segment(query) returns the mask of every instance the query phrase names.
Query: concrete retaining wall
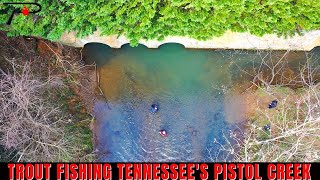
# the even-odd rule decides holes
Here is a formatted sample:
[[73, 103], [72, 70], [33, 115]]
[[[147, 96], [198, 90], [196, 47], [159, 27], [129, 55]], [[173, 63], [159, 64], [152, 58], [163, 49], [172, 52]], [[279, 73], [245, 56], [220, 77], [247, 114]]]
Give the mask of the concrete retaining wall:
[[[308, 51], [312, 50], [315, 46], [320, 46], [320, 30], [316, 30], [314, 31], [307, 32], [302, 36], [294, 35], [296, 36], [286, 39], [283, 37], [278, 37], [275, 35], [271, 34], [260, 37], [255, 36], [248, 33], [242, 33], [226, 32], [223, 36], [219, 37], [215, 37], [210, 40], [204, 41], [200, 41], [193, 39], [185, 37], [170, 36], [166, 38], [162, 41], [150, 40], [149, 41], [141, 40], [139, 43], [144, 45], [150, 48], [157, 48], [161, 45], [167, 43], [178, 43], [183, 45], [187, 48], [224, 49], [261, 49], [284, 50], [301, 50]], [[95, 32], [95, 33], [91, 35], [84, 38], [77, 38], [74, 32], [64, 34], [59, 41], [64, 44], [65, 44], [77, 47], [82, 47], [88, 43], [102, 43], [108, 45], [113, 48], [121, 48], [122, 45], [129, 43], [129, 40], [125, 37], [121, 35], [118, 39], [116, 35], [106, 36], [100, 36], [99, 30]]]

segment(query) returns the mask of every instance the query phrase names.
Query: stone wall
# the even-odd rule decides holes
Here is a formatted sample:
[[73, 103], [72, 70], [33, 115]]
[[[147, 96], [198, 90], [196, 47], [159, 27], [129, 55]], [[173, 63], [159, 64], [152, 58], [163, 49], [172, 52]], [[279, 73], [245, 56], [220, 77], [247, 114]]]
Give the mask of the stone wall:
[[[161, 45], [167, 43], [178, 43], [183, 45], [187, 48], [224, 49], [261, 49], [284, 50], [301, 50], [308, 51], [312, 50], [315, 46], [320, 46], [320, 30], [313, 31], [307, 32], [302, 36], [294, 35], [296, 36], [287, 38], [282, 37], [278, 37], [272, 34], [264, 35], [263, 37], [259, 37], [252, 35], [248, 33], [244, 33], [226, 32], [223, 36], [219, 37], [215, 37], [210, 40], [204, 41], [200, 41], [193, 39], [185, 37], [170, 36], [166, 38], [162, 41], [150, 40], [149, 41], [141, 40], [139, 43], [144, 45], [150, 48], [157, 48]], [[129, 43], [129, 40], [125, 37], [121, 35], [118, 39], [116, 35], [104, 36], [100, 36], [99, 30], [95, 32], [95, 33], [84, 38], [77, 38], [74, 32], [64, 34], [59, 41], [64, 44], [73, 46], [78, 47], [82, 47], [88, 43], [102, 43], [108, 45], [113, 48], [121, 48], [122, 45]]]

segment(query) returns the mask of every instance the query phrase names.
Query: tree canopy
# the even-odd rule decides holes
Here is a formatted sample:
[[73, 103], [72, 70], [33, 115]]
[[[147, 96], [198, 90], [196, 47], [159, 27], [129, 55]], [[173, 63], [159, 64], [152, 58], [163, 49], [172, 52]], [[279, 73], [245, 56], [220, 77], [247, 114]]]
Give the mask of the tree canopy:
[[[205, 40], [215, 36], [219, 36], [228, 30], [235, 32], [248, 32], [254, 35], [274, 34], [288, 36], [305, 31], [320, 29], [320, 0], [191, 0], [88, 0], [84, 1], [74, 0], [40, 0], [35, 1], [43, 6], [41, 12], [27, 16], [20, 14], [15, 16], [10, 26], [1, 25], [0, 29], [8, 31], [8, 35], [14, 36], [17, 35], [38, 36], [52, 40], [57, 40], [66, 31], [76, 31], [79, 38], [90, 34], [99, 29], [102, 35], [124, 35], [130, 39], [132, 45], [136, 45], [140, 39], [156, 39], [160, 40], [169, 35], [182, 36], [186, 36], [200, 40]], [[14, 8], [24, 7], [22, 6], [6, 6], [0, 5], [0, 20], [1, 24], [5, 24], [11, 14], [5, 12], [12, 12]], [[20, 0], [13, 0], [13, 2], [20, 2]], [[30, 8], [37, 8], [30, 5]]]

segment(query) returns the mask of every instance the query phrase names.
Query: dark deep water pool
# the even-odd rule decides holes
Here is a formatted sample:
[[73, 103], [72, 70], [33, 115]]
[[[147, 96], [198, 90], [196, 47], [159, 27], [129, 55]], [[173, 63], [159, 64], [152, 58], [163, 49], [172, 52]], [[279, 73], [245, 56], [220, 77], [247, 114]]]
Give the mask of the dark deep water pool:
[[[264, 52], [258, 55], [256, 51], [235, 51], [201, 50], [186, 49], [182, 46], [177, 44], [166, 44], [157, 49], [149, 49], [143, 46], [132, 48], [128, 44], [119, 49], [113, 49], [100, 44], [88, 44], [85, 48], [89, 61], [95, 61], [99, 68], [99, 76], [100, 86], [107, 100], [97, 102], [95, 106], [96, 126], [96, 135], [98, 142], [95, 147], [100, 151], [99, 160], [111, 162], [142, 161], [167, 161], [220, 161], [225, 160], [223, 154], [217, 154], [220, 148], [219, 144], [225, 144], [224, 134], [227, 138], [230, 131], [241, 130], [241, 122], [245, 121], [240, 98], [227, 96], [229, 91], [234, 85], [241, 86], [241, 82], [249, 77], [240, 70], [252, 68], [253, 63], [259, 63]], [[292, 53], [290, 62], [294, 67], [306, 59], [301, 53]], [[160, 107], [158, 113], [154, 114], [150, 113], [150, 105], [157, 102]], [[167, 130], [169, 137], [163, 137], [158, 133], [161, 128]], [[273, 58], [279, 58], [285, 52], [279, 52]], [[227, 98], [229, 103], [226, 103]]]

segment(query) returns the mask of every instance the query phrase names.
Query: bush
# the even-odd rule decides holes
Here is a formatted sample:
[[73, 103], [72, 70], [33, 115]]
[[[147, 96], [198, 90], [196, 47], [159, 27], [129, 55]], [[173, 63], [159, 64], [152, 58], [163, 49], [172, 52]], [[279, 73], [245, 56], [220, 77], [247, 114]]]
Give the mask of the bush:
[[[319, 59], [307, 55], [307, 61], [299, 67], [298, 74], [290, 79], [285, 74], [286, 62], [283, 57], [275, 60], [265, 58], [254, 72], [255, 74], [252, 83], [259, 89], [249, 90], [245, 93], [257, 98], [252, 102], [256, 108], [254, 113], [245, 124], [246, 129], [242, 132], [241, 128], [226, 135], [224, 137], [228, 143], [224, 144], [215, 143], [220, 144], [220, 154], [227, 160], [233, 159], [233, 161], [246, 162], [294, 162], [292, 161], [301, 162], [310, 161], [314, 162], [320, 160], [320, 85], [319, 78], [320, 72]], [[267, 102], [260, 106], [259, 102], [274, 100], [278, 99], [278, 106], [273, 109], [267, 109]], [[270, 125], [271, 129], [267, 131], [263, 126]], [[267, 69], [268, 74], [262, 72], [263, 69]], [[211, 157], [215, 157], [213, 153]]]
[[78, 149], [77, 145], [73, 143], [71, 136], [67, 136], [64, 126], [66, 125], [67, 120], [53, 103], [47, 97], [49, 97], [49, 91], [54, 83], [53, 79], [41, 80], [33, 76], [30, 70], [30, 65], [26, 63], [20, 67], [11, 60], [9, 61], [12, 62], [13, 72], [11, 73], [0, 71], [0, 141], [0, 145], [6, 149], [17, 151], [17, 161], [69, 161], [73, 159]]
[[[1, 26], [0, 30], [5, 30], [9, 31], [9, 35], [31, 35], [43, 37], [52, 40], [56, 40], [61, 36], [63, 32], [73, 30], [77, 32], [79, 37], [91, 34], [98, 28], [105, 35], [113, 34], [126, 36], [130, 39], [132, 44], [136, 45], [139, 39], [162, 39], [168, 35], [187, 36], [197, 39], [204, 40], [216, 36], [222, 35], [227, 29], [235, 32], [249, 32], [252, 34], [260, 36], [273, 33], [286, 36], [320, 28], [320, 4], [310, 0], [299, 1], [295, 0], [274, 0], [270, 1], [254, 0], [217, 1], [211, 0], [199, 0], [193, 1], [183, 0], [165, 1], [159, 0], [107, 1], [109, 0], [91, 1], [63, 0], [57, 1], [38, 0], [37, 2], [42, 5], [42, 11], [35, 15], [25, 17], [21, 14], [15, 17], [10, 27]], [[0, 22], [4, 23], [9, 19], [10, 14], [0, 14]], [[1, 6], [1, 10], [13, 12], [13, 6], [9, 7]]]

